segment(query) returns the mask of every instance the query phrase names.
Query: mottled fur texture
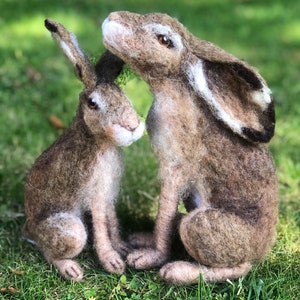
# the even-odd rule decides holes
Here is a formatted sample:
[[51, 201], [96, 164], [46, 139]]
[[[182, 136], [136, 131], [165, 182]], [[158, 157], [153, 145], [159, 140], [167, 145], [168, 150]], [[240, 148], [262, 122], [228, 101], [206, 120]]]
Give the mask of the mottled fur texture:
[[108, 51], [101, 57], [95, 67], [90, 62], [79, 46], [75, 36], [67, 31], [62, 25], [52, 20], [47, 19], [45, 24], [72, 63], [79, 78], [86, 87], [80, 95], [78, 111], [71, 125], [52, 145], [37, 158], [27, 177], [25, 192], [25, 211], [27, 219], [23, 229], [24, 236], [36, 244], [41, 250], [48, 262], [55, 265], [64, 278], [74, 280], [81, 280], [83, 276], [83, 271], [77, 262], [72, 259], [82, 251], [87, 241], [88, 235], [87, 224], [84, 218], [87, 214], [92, 218], [93, 234], [96, 251], [103, 266], [108, 272], [122, 273], [126, 267], [123, 259], [128, 251], [128, 247], [120, 238], [117, 218], [114, 205], [118, 195], [123, 166], [123, 158], [120, 146], [126, 146], [138, 139], [143, 133], [144, 125], [139, 119], [130, 102], [120, 89], [113, 81], [120, 72], [123, 66], [123, 62]]
[[[159, 207], [153, 238], [143, 233], [134, 235], [130, 240], [133, 245], [140, 247], [127, 256], [128, 264], [138, 269], [146, 269], [161, 266], [160, 275], [169, 282], [179, 284], [197, 283], [200, 273], [206, 281], [215, 282], [238, 278], [246, 274], [254, 263], [261, 261], [267, 254], [274, 240], [277, 217], [277, 178], [274, 163], [265, 143], [271, 139], [274, 133], [275, 119], [273, 101], [266, 83], [258, 73], [244, 62], [214, 45], [191, 35], [186, 28], [176, 20], [164, 14], [157, 13], [142, 15], [126, 12], [114, 12], [109, 15], [102, 25], [104, 42], [107, 48], [131, 66], [149, 85], [153, 94], [154, 101], [147, 118], [147, 127], [153, 148], [159, 160], [159, 172], [161, 183]], [[177, 226], [183, 245], [195, 262], [179, 261], [169, 262], [172, 236]], [[178, 204], [182, 199], [188, 212], [178, 224]]]

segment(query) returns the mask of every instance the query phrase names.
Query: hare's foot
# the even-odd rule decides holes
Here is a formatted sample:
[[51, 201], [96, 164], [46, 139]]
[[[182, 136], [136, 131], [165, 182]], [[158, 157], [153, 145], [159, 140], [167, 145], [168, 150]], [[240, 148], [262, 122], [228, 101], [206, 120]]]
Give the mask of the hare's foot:
[[163, 264], [164, 264], [168, 257], [168, 256], [157, 250], [149, 248], [147, 248], [143, 249], [135, 250], [128, 255], [127, 258], [128, 265], [137, 269], [143, 270], [144, 269], [149, 269], [157, 267], [159, 267]]
[[211, 268], [202, 266], [200, 268], [203, 278], [206, 282], [222, 282], [227, 280], [228, 279], [232, 280], [237, 279], [247, 274], [250, 270], [252, 266], [251, 263], [246, 262], [234, 267], [215, 267]]
[[170, 283], [179, 285], [188, 284], [193, 284], [198, 282], [199, 278], [200, 271], [199, 264], [197, 263], [188, 262], [184, 261], [178, 261], [174, 262], [168, 263], [161, 268], [159, 272], [160, 276], [165, 280]]
[[128, 239], [129, 244], [134, 248], [149, 248], [154, 246], [154, 237], [153, 233], [142, 232], [138, 232], [138, 233], [131, 234]]
[[77, 281], [81, 281], [83, 277], [83, 271], [77, 262], [74, 261], [70, 259], [65, 259], [61, 260], [56, 260], [52, 261], [53, 265], [55, 265], [62, 276], [67, 279]]
[[251, 263], [244, 263], [238, 266], [233, 267], [215, 268], [211, 268], [202, 266], [195, 262], [194, 263], [182, 261], [177, 261], [175, 262], [169, 263], [163, 266], [159, 272], [161, 277], [169, 283], [182, 285], [185, 284], [196, 284], [199, 279], [199, 275], [201, 274], [205, 282], [222, 282], [228, 279], [236, 279], [242, 276], [247, 274], [251, 268]]
[[106, 254], [101, 254], [100, 260], [104, 268], [107, 272], [112, 273], [120, 274], [124, 273], [126, 265], [125, 264], [125, 263], [118, 253], [117, 251], [111, 250], [111, 251], [104, 253]]
[[112, 244], [114, 250], [118, 252], [120, 254], [122, 258], [126, 258], [126, 257], [132, 250], [132, 248], [130, 244], [120, 240], [119, 242], [115, 243]]

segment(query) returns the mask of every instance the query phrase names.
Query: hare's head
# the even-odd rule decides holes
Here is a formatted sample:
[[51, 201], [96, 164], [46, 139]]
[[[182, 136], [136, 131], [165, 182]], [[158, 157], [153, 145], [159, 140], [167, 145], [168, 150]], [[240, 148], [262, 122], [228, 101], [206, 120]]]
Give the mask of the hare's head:
[[60, 23], [47, 19], [45, 23], [46, 28], [51, 32], [53, 37], [58, 43], [73, 65], [77, 76], [81, 80], [84, 85], [84, 89], [80, 95], [80, 99], [79, 108], [77, 116], [84, 122], [86, 128], [90, 134], [96, 137], [106, 138], [110, 140], [115, 144], [119, 146], [127, 146], [141, 137], [144, 130], [144, 123], [141, 122], [130, 101], [117, 85], [113, 82], [121, 71], [124, 64], [122, 60], [117, 57], [107, 50], [98, 61], [94, 67], [88, 58], [79, 46], [76, 37], [65, 29]]
[[181, 23], [167, 15], [156, 13], [143, 15], [127, 12], [112, 12], [102, 24], [104, 43], [108, 49], [126, 62], [150, 84], [154, 81], [161, 82], [166, 78], [172, 78], [174, 83], [174, 89], [177, 89], [176, 82], [185, 82], [207, 103], [215, 117], [222, 122], [234, 132], [243, 138], [253, 142], [268, 142], [274, 134], [275, 118], [273, 101], [270, 95], [270, 91], [262, 77], [252, 68], [242, 61], [211, 43], [197, 38], [190, 33]]
[[139, 73], [143, 76], [161, 78], [174, 72], [179, 71], [183, 53], [185, 50], [184, 41], [181, 35], [183, 26], [175, 20], [164, 14], [151, 14], [143, 15], [126, 12], [115, 12], [110, 14], [108, 18], [103, 23], [102, 27], [104, 40], [104, 44], [115, 53], [122, 58]]
[[120, 89], [119, 87], [111, 83], [102, 82], [91, 89], [85, 89], [80, 96], [80, 106], [79, 110], [86, 125], [89, 131], [96, 137], [98, 136], [107, 138], [115, 144], [119, 146], [128, 146], [142, 136], [144, 129], [144, 123], [141, 122], [130, 101]]

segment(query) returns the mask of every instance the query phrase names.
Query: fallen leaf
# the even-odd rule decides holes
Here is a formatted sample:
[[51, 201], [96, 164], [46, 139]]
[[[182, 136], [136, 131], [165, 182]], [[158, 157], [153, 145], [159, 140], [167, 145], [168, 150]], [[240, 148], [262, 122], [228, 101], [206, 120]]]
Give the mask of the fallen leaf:
[[16, 274], [17, 275], [22, 275], [26, 272], [24, 271], [14, 269], [11, 269], [12, 273]]
[[7, 288], [10, 292], [15, 293], [19, 293], [19, 291], [13, 287], [12, 286], [8, 286]]
[[57, 129], [65, 129], [66, 127], [60, 119], [56, 116], [52, 114], [52, 115], [49, 116], [49, 120], [53, 127], [55, 127]]
[[19, 293], [19, 291], [13, 287], [12, 286], [8, 286], [8, 287], [1, 288], [0, 291], [3, 292], [8, 291], [15, 294]]

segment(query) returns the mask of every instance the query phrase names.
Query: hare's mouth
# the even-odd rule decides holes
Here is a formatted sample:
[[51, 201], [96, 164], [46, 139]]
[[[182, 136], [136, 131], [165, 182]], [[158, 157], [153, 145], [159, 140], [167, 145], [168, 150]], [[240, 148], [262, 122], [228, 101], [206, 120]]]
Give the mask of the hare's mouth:
[[112, 128], [112, 138], [118, 146], [128, 146], [140, 138], [143, 134], [145, 127], [145, 126], [144, 122], [140, 122], [138, 126], [133, 130], [129, 130], [123, 127], [118, 124], [114, 124]]

